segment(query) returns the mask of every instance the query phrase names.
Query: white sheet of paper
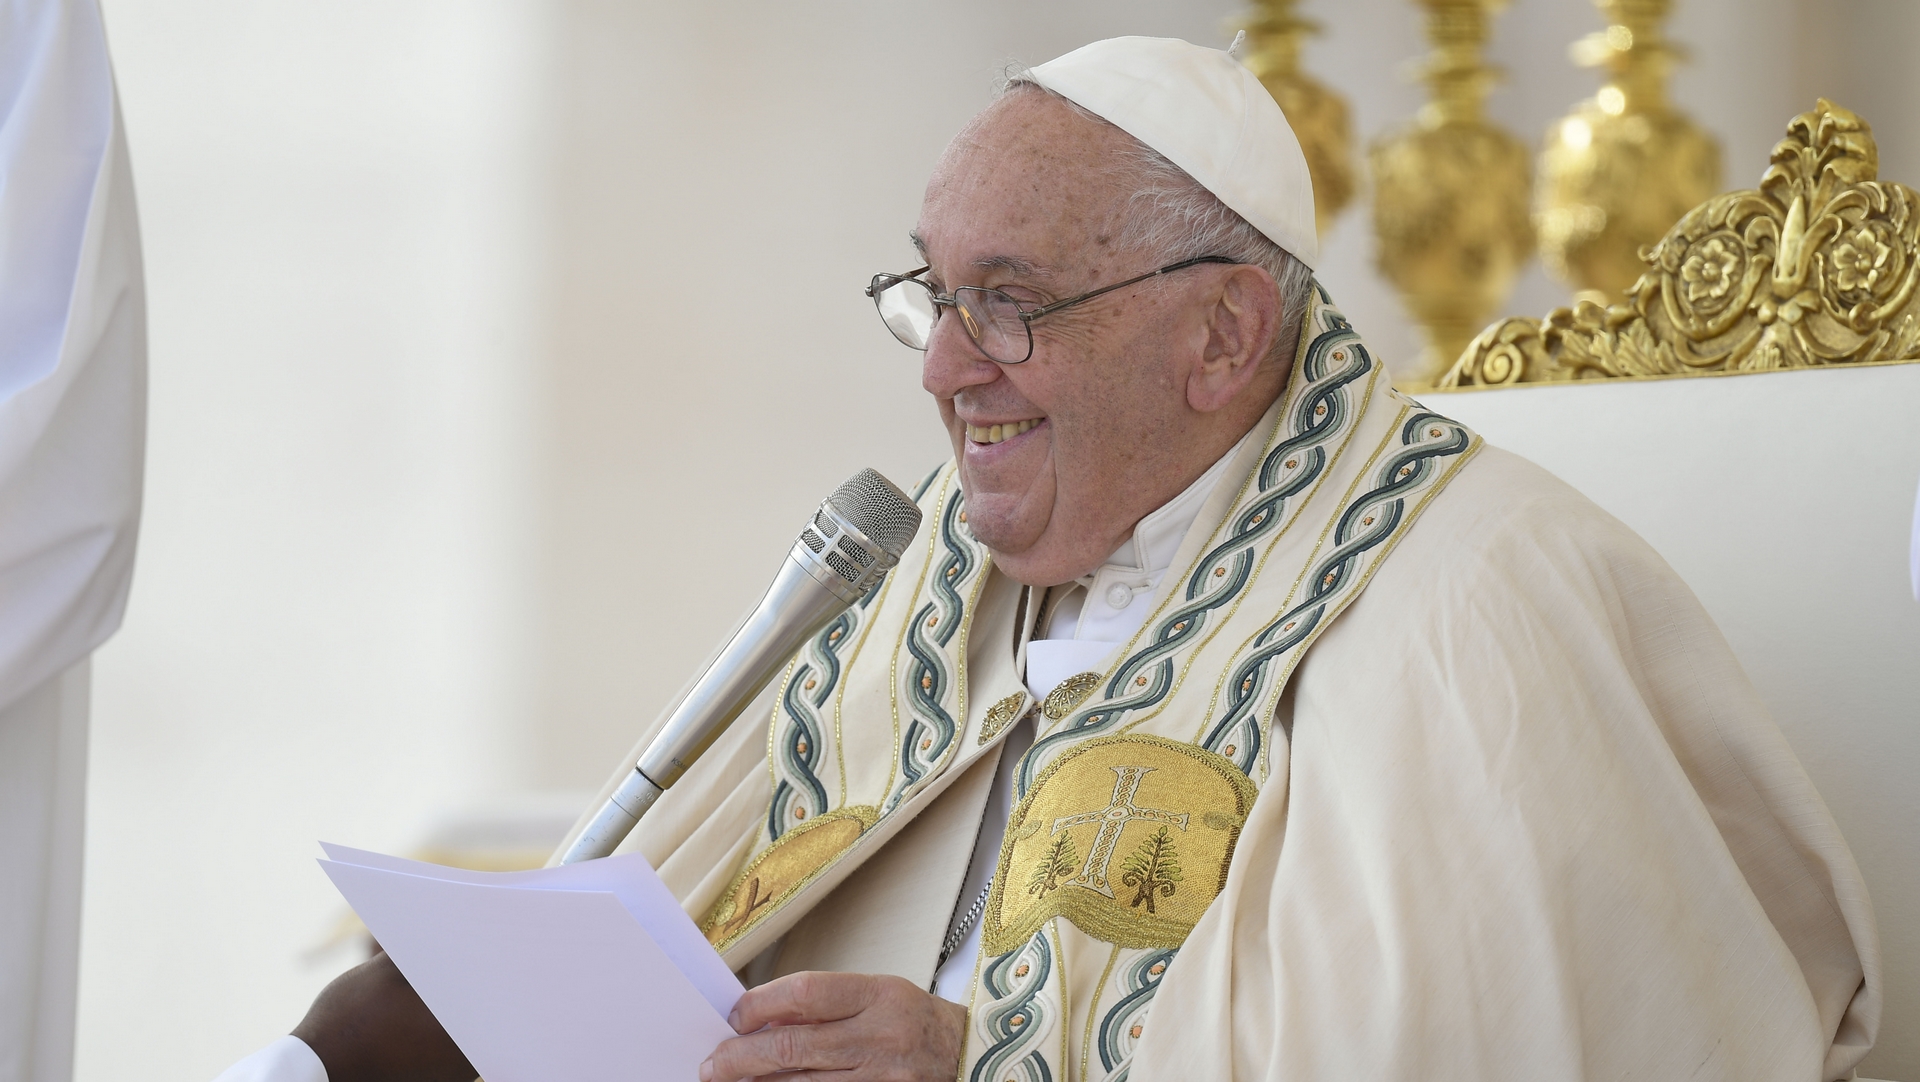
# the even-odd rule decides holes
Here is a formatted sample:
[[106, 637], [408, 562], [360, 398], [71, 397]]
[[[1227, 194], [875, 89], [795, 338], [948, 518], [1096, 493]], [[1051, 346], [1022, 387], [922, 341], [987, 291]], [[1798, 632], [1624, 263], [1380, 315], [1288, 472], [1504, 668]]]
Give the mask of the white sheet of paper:
[[487, 1082], [633, 1082], [637, 1079], [694, 1082], [699, 1063], [733, 1031], [613, 891], [482, 884], [331, 860], [320, 864]]
[[322, 848], [333, 861], [435, 878], [443, 881], [549, 890], [597, 890], [612, 892], [723, 1019], [745, 989], [640, 853], [632, 853], [563, 866], [515, 872], [479, 872], [434, 865], [323, 842]]

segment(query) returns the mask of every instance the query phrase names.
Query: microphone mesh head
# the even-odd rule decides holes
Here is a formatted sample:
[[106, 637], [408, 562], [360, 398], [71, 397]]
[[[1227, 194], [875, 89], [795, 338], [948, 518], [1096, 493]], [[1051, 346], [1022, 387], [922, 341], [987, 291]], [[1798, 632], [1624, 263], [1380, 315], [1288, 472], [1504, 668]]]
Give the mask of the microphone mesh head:
[[827, 499], [834, 509], [894, 559], [900, 558], [920, 526], [922, 513], [911, 497], [873, 469], [867, 467], [849, 478]]

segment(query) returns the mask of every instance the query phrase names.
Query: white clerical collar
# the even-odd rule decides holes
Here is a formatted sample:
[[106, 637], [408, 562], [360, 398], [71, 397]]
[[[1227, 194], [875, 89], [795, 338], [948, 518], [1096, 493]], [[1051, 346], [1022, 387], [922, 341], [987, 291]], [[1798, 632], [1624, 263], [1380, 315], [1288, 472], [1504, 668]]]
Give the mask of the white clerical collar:
[[1142, 626], [1151, 607], [1146, 598], [1160, 583], [1205, 503], [1243, 446], [1262, 427], [1256, 425], [1185, 490], [1143, 518], [1136, 526], [1131, 537], [1119, 546], [1104, 564], [1075, 581], [1086, 588], [1085, 594], [1074, 594], [1057, 610], [1044, 639], [1118, 644], [1127, 640]]
[[1237, 452], [1251, 435], [1251, 430], [1185, 490], [1142, 519], [1136, 526], [1132, 536], [1113, 553], [1102, 567], [1079, 581], [1086, 584], [1107, 569], [1149, 574], [1157, 578], [1168, 569], [1183, 539], [1192, 526], [1199, 512]]

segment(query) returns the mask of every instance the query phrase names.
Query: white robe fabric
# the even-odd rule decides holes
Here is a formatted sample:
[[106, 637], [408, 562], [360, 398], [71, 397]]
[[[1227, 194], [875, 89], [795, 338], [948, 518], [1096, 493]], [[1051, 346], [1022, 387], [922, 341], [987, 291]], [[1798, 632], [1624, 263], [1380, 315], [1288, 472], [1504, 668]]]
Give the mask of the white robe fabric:
[[0, 280], [0, 708], [81, 660], [119, 627], [131, 575], [140, 503], [145, 416], [145, 319], [140, 248], [131, 177], [99, 11], [94, 0], [0, 0]]
[[1185, 1079], [1705, 1079], [1819, 1082], [1846, 1077], [1870, 1046], [1879, 1018], [1878, 949], [1865, 887], [1832, 819], [1721, 636], [1689, 590], [1643, 541], [1580, 495], [1522, 459], [1487, 448], [1428, 509], [1369, 587], [1308, 654], [1291, 685], [1288, 768], [1264, 789], [1240, 841], [1225, 890], [1191, 935], [1162, 984], [1133, 1066], [1133, 1082]]
[[0, 0], [0, 1082], [63, 1082], [70, 1077], [78, 959], [87, 717], [88, 654], [118, 628], [128, 592], [140, 504], [145, 401], [145, 329], [140, 251], [131, 180], [99, 10], [94, 0]]
[[295, 1036], [286, 1035], [232, 1065], [218, 1076], [215, 1082], [328, 1082], [328, 1075], [324, 1065], [308, 1045]]
[[88, 664], [83, 661], [0, 710], [0, 1005], [0, 1080], [7, 1082], [65, 1082], [71, 1074], [79, 957], [88, 707]]

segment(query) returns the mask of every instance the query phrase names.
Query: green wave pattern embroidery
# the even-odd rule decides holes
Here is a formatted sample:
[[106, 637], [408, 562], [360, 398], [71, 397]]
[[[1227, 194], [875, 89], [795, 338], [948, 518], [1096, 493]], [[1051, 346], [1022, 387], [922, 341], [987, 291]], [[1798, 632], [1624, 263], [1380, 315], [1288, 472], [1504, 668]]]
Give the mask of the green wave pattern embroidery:
[[1230, 667], [1224, 713], [1201, 742], [1203, 747], [1229, 758], [1250, 775], [1264, 745], [1266, 730], [1260, 705], [1276, 701], [1291, 667], [1275, 663], [1290, 658], [1358, 592], [1364, 557], [1397, 535], [1408, 516], [1409, 501], [1431, 490], [1448, 463], [1472, 449], [1474, 435], [1458, 423], [1419, 408], [1400, 425], [1400, 449], [1375, 470], [1374, 486], [1343, 510], [1332, 536], [1333, 550], [1308, 572], [1306, 597], [1267, 625]]
[[1140, 1038], [1151, 1002], [1166, 971], [1179, 950], [1175, 949], [1148, 949], [1131, 952], [1136, 956], [1122, 967], [1122, 986], [1125, 991], [1101, 1019], [1097, 1038], [1099, 1062], [1106, 1072], [1102, 1082], [1126, 1082], [1129, 1076], [1132, 1056]]
[[[830, 801], [818, 771], [827, 751], [826, 731], [821, 713], [838, 689], [844, 666], [842, 652], [859, 639], [875, 601], [883, 594], [888, 578], [876, 582], [861, 600], [804, 646], [791, 667], [777, 707], [771, 753], [773, 788], [766, 819], [768, 842], [777, 841], [788, 828], [828, 811]], [[922, 500], [947, 467], [943, 462], [924, 475], [910, 492], [916, 503]], [[806, 686], [810, 679], [815, 685], [811, 690]]]
[[991, 1000], [970, 1015], [988, 1045], [969, 1073], [967, 1082], [1051, 1082], [1056, 1075], [1041, 1048], [1044, 1038], [1064, 1020], [1058, 1016], [1058, 1004], [1047, 993], [1055, 965], [1052, 948], [1044, 929], [1018, 949], [985, 963], [979, 979], [982, 991]]
[[916, 608], [904, 640], [907, 653], [902, 690], [908, 713], [899, 751], [900, 778], [883, 807], [889, 813], [932, 776], [954, 746], [964, 706], [964, 689], [959, 650], [964, 649], [964, 637], [959, 635], [969, 616], [966, 594], [981, 580], [988, 565], [985, 550], [963, 527], [965, 497], [956, 484], [953, 494], [939, 511], [939, 543], [944, 556], [928, 574], [927, 600]]
[[837, 689], [844, 666], [840, 652], [856, 641], [869, 615], [868, 608], [884, 587], [884, 577], [856, 604], [808, 642], [794, 664], [782, 689], [772, 751], [774, 786], [766, 823], [769, 842], [777, 840], [787, 828], [828, 811], [829, 799], [818, 770], [827, 750], [820, 713]]

